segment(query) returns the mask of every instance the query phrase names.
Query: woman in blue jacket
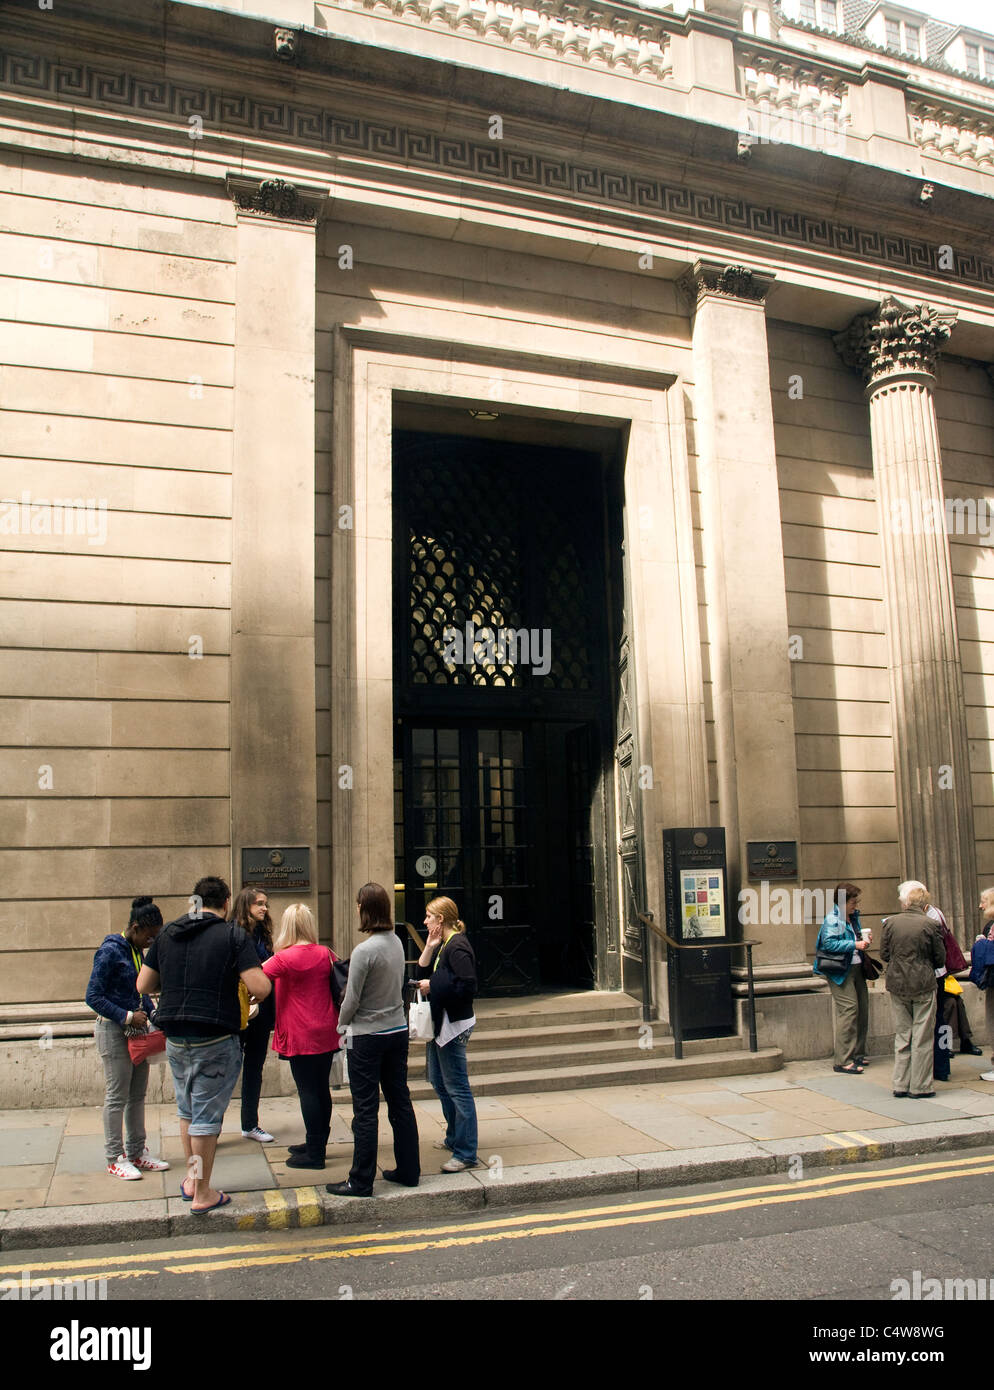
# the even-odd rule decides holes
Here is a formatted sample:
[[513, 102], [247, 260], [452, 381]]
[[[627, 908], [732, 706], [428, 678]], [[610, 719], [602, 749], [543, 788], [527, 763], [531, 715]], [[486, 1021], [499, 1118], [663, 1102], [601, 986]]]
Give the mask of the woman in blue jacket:
[[[868, 1015], [868, 997], [859, 946], [869, 944], [869, 930], [864, 936], [858, 908], [862, 891], [851, 882], [836, 885], [834, 906], [823, 920], [816, 942], [814, 972], [823, 975], [827, 982], [833, 998], [835, 1021], [834, 1071], [850, 1075], [862, 1074], [865, 1056]], [[843, 958], [835, 968], [819, 964], [820, 952], [838, 953]], [[845, 915], [838, 906], [845, 895]]]
[[103, 1119], [108, 1174], [126, 1180], [140, 1179], [143, 1171], [164, 1171], [170, 1166], [147, 1151], [144, 1112], [149, 1063], [133, 1064], [127, 1046], [128, 1030], [141, 1030], [147, 1027], [152, 1006], [147, 996], [139, 996], [135, 983], [142, 963], [142, 954], [162, 926], [162, 914], [150, 897], [134, 898], [128, 926], [124, 932], [107, 935], [95, 954], [93, 966], [85, 997], [87, 1005], [98, 1015], [95, 1025], [96, 1046], [104, 1066], [106, 1087]]

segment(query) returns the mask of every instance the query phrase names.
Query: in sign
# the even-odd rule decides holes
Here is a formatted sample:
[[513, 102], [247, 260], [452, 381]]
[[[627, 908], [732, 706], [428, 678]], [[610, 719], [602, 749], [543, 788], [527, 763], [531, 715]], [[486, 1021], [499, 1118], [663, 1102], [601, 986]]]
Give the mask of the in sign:
[[418, 873], [424, 880], [430, 877], [436, 872], [436, 860], [428, 855], [422, 855], [416, 862], [415, 866]]

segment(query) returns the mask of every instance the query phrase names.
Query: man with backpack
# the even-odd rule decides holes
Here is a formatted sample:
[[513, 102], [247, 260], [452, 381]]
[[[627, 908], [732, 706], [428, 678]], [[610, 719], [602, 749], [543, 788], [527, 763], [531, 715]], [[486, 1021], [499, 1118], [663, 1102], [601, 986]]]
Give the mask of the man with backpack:
[[167, 1055], [172, 1072], [188, 1176], [180, 1185], [180, 1194], [196, 1215], [229, 1204], [231, 1197], [211, 1187], [211, 1174], [224, 1114], [242, 1069], [239, 1033], [243, 1025], [239, 981], [259, 1000], [268, 996], [272, 985], [261, 968], [258, 955], [245, 930], [226, 921], [230, 897], [228, 885], [218, 877], [204, 877], [197, 883], [192, 897], [193, 911], [163, 927], [147, 954], [136, 985], [142, 993], [161, 993], [154, 1022], [166, 1035]]

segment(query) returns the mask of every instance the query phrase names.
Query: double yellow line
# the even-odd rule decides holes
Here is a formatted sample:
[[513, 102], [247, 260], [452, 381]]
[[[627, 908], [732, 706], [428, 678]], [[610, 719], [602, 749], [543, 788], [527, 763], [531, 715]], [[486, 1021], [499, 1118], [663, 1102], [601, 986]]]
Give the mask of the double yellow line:
[[[313, 1261], [358, 1259], [640, 1225], [839, 1197], [864, 1192], [994, 1173], [994, 1154], [984, 1153], [847, 1175], [840, 1173], [815, 1178], [742, 1187], [725, 1191], [567, 1210], [537, 1216], [533, 1213], [480, 1219], [379, 1233], [366, 1233], [273, 1243], [223, 1245], [207, 1248], [31, 1263], [31, 1274], [35, 1283], [68, 1278], [124, 1279], [161, 1274], [192, 1274]], [[20, 1275], [24, 1264], [0, 1266], [0, 1278]], [[297, 1189], [306, 1204], [317, 1203], [317, 1189]]]

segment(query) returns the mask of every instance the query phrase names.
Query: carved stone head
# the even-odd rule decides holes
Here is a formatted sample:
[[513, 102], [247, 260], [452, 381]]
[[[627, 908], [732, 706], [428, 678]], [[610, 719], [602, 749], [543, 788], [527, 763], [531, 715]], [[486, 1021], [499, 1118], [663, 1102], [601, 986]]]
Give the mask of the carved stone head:
[[292, 29], [277, 27], [274, 32], [274, 44], [276, 56], [285, 61], [291, 61], [295, 58], [297, 45], [297, 32]]

